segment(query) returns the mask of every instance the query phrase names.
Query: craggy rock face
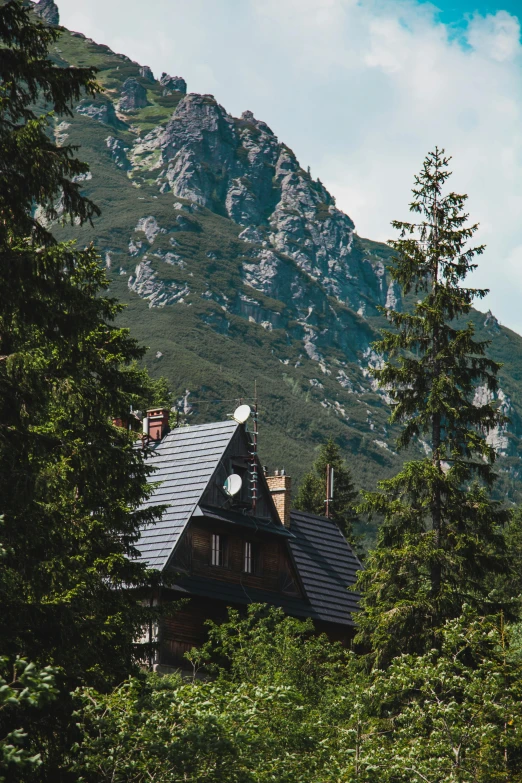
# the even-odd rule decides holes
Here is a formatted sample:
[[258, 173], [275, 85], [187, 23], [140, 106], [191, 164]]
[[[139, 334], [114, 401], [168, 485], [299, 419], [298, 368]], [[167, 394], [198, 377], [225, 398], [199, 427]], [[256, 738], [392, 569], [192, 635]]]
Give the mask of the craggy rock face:
[[81, 101], [76, 108], [77, 113], [91, 118], [99, 122], [110, 126], [115, 129], [120, 129], [126, 126], [118, 119], [113, 102], [103, 97], [96, 97], [95, 99], [87, 98]]
[[145, 107], [147, 104], [147, 93], [145, 88], [133, 77], [129, 77], [123, 84], [121, 93], [121, 97], [118, 106], [119, 110], [123, 112], [132, 111]]
[[[280, 142], [268, 125], [248, 111], [234, 119], [211, 95], [189, 94], [181, 99], [166, 126], [158, 126], [128, 146], [111, 136], [105, 141], [117, 166], [126, 170], [130, 178], [145, 177], [153, 181], [161, 194], [172, 194], [177, 215], [165, 226], [153, 215], [143, 215], [129, 238], [128, 255], [140, 262], [128, 281], [129, 289], [148, 301], [151, 309], [185, 300], [186, 290], [168, 285], [158, 261], [184, 270], [184, 258], [173, 252], [158, 251], [158, 237], [168, 235], [175, 247], [175, 231], [196, 231], [197, 222], [190, 215], [206, 209], [227, 217], [242, 228], [237, 238], [244, 244], [241, 279], [251, 290], [285, 303], [285, 317], [241, 293], [231, 300], [215, 289], [206, 291], [201, 298], [213, 300], [223, 312], [238, 315], [269, 330], [285, 328], [290, 338], [300, 341], [304, 355], [319, 365], [320, 373], [330, 373], [327, 356], [333, 343], [363, 367], [374, 334], [368, 324], [356, 314], [377, 315], [376, 305], [401, 307], [400, 293], [388, 279], [383, 261], [354, 247], [354, 223], [340, 211], [324, 186], [300, 166], [293, 152]], [[228, 318], [217, 312], [208, 323], [215, 330], [226, 334]], [[331, 306], [330, 297], [342, 307]], [[342, 376], [339, 385], [347, 389]]]
[[53, 0], [39, 0], [39, 2], [35, 4], [33, 10], [41, 19], [51, 25], [59, 25], [59, 11], [57, 6]]
[[260, 258], [261, 247], [268, 246], [290, 257], [314, 280], [320, 280], [328, 293], [356, 310], [365, 311], [369, 299], [382, 306], [388, 301], [398, 303], [398, 293], [387, 285], [384, 266], [355, 258], [351, 253], [354, 227], [353, 220], [336, 208], [334, 200], [319, 180], [315, 181], [300, 166], [293, 152], [278, 140], [267, 124], [256, 119], [251, 111], [245, 111], [239, 119], [233, 118], [209, 95], [188, 94], [179, 104], [158, 143], [165, 168], [162, 184], [163, 190], [169, 189], [176, 195], [213, 210], [219, 205], [232, 220], [248, 229], [241, 237], [252, 244], [251, 255]]
[[184, 78], [177, 76], [173, 77], [166, 73], [164, 71], [160, 79], [160, 84], [163, 88], [163, 95], [168, 95], [174, 92], [180, 92], [186, 95], [187, 89], [187, 84]]
[[129, 277], [128, 285], [129, 289], [133, 291], [143, 298], [149, 301], [149, 307], [163, 307], [168, 304], [173, 304], [178, 302], [182, 302], [184, 297], [190, 293], [189, 285], [181, 285], [173, 282], [167, 283], [162, 281], [158, 283], [150, 264], [145, 257], [144, 261], [136, 266], [134, 276]]
[[[108, 89], [101, 96], [82, 98], [73, 117], [55, 124], [57, 143], [85, 143], [84, 150], [94, 149], [92, 181], [83, 183], [107, 217], [94, 238], [104, 258], [108, 275], [123, 300], [132, 303], [128, 325], [138, 324], [144, 301], [148, 308], [145, 335], [174, 380], [181, 362], [186, 383], [194, 392], [210, 374], [216, 382], [216, 395], [235, 387], [238, 375], [228, 374], [227, 363], [237, 352], [247, 373], [267, 372], [279, 405], [286, 405], [280, 419], [293, 422], [285, 443], [295, 449], [294, 466], [299, 466], [303, 447], [311, 448], [328, 434], [349, 445], [362, 474], [371, 463], [371, 473], [380, 477], [400, 465], [388, 419], [389, 396], [378, 385], [368, 369], [383, 362], [371, 347], [385, 321], [379, 308], [403, 310], [401, 289], [392, 281], [387, 267], [393, 254], [388, 247], [358, 237], [351, 218], [339, 210], [325, 186], [300, 165], [294, 153], [250, 110], [235, 118], [210, 95], [186, 94], [186, 80], [165, 74], [157, 81], [149, 68], [100, 46]], [[517, 411], [518, 375], [502, 371], [502, 387], [494, 397], [511, 422], [487, 436], [501, 456], [498, 469], [506, 476], [506, 497], [521, 476], [522, 418]], [[480, 339], [492, 339], [492, 357], [509, 364], [512, 354], [522, 357], [522, 341], [506, 332], [492, 314], [473, 314]], [[95, 43], [75, 32], [69, 44], [90, 53]], [[478, 388], [476, 403], [481, 404], [488, 392]], [[429, 443], [419, 440], [420, 453], [429, 453]]]
[[145, 65], [146, 66], [140, 66], [139, 71], [140, 77], [150, 82], [154, 82], [154, 76], [152, 71], [150, 67]]

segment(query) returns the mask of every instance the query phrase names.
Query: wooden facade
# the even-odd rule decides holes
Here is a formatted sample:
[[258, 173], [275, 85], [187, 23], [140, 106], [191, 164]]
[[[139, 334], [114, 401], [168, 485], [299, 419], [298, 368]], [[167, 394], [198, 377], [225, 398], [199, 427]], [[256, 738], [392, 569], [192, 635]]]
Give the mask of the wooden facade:
[[162, 619], [160, 624], [158, 641], [159, 645], [156, 668], [171, 667], [178, 667], [186, 665], [185, 653], [195, 647], [200, 647], [205, 641], [207, 637], [207, 628], [205, 624], [209, 619], [217, 623], [223, 622], [227, 616], [227, 608], [225, 604], [215, 602], [206, 598], [192, 597], [187, 604], [177, 610], [169, 617]]
[[[183, 654], [206, 641], [206, 619], [219, 623], [226, 619], [229, 606], [243, 610], [250, 602], [272, 604], [297, 617], [312, 617], [320, 631], [326, 631], [331, 638], [347, 642], [353, 634], [351, 613], [356, 605], [356, 596], [348, 596], [347, 589], [360, 565], [335, 524], [323, 518], [289, 511], [290, 479], [280, 474], [267, 481], [258, 464], [257, 503], [252, 502], [251, 442], [244, 426], [224, 422], [211, 425], [183, 428], [168, 435], [159, 445], [155, 454], [162, 483], [151, 500], [169, 505], [161, 524], [144, 532], [143, 538], [149, 549], [149, 562], [170, 575], [171, 587], [162, 590], [161, 603], [186, 601], [161, 620], [157, 633], [158, 649], [155, 667], [162, 671], [188, 664]], [[224, 490], [225, 481], [233, 473], [243, 478], [240, 491], [232, 497]], [[268, 484], [277, 494], [277, 509]]]
[[[246, 588], [255, 588], [297, 596], [301, 596], [297, 578], [291, 563], [287, 549], [283, 540], [251, 531], [238, 531], [225, 525], [205, 520], [199, 521], [194, 520], [185, 534], [178, 553], [173, 557], [172, 568], [179, 572], [188, 571], [193, 575], [244, 586]], [[226, 558], [222, 565], [212, 564], [212, 538], [216, 534], [223, 541], [226, 551]], [[255, 561], [252, 571], [248, 573], [245, 568], [245, 546], [249, 543], [254, 545]]]
[[[159, 662], [164, 666], [178, 666], [183, 664], [185, 652], [195, 646], [200, 646], [206, 638], [206, 619], [221, 622], [227, 617], [227, 606], [244, 607], [244, 603], [223, 600], [222, 587], [230, 584], [243, 591], [246, 599], [255, 591], [262, 591], [275, 599], [280, 596], [304, 599], [298, 576], [292, 563], [285, 539], [248, 529], [241, 530], [222, 522], [217, 522], [204, 518], [192, 519], [173, 557], [171, 567], [183, 584], [183, 576], [204, 580], [208, 588], [208, 597], [190, 596], [189, 603], [160, 624], [160, 651]], [[212, 538], [218, 535], [226, 550], [226, 557], [220, 565], [212, 563]], [[245, 551], [247, 543], [251, 545], [254, 553], [251, 573], [245, 570]]]

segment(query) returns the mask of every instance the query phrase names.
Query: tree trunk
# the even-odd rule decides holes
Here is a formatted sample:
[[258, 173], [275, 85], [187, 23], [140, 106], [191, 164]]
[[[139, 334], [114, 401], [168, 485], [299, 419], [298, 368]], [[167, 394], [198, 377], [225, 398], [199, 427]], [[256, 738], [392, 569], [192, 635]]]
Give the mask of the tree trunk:
[[[431, 505], [432, 527], [435, 539], [435, 546], [438, 550], [441, 544], [442, 524], [442, 507], [441, 488], [437, 478], [437, 482], [433, 488], [433, 492]], [[442, 471], [440, 455], [441, 431], [441, 414], [435, 413], [432, 419], [432, 436], [433, 464], [439, 474]], [[431, 565], [431, 591], [433, 596], [438, 596], [440, 592], [442, 579], [441, 566], [439, 559]]]
[[[436, 469], [437, 476], [433, 491], [431, 506], [432, 526], [435, 538], [435, 548], [440, 549], [442, 532], [442, 509], [441, 486], [439, 479], [441, 471], [441, 412], [434, 412], [432, 418], [432, 444], [433, 464]], [[436, 297], [437, 292], [439, 272], [439, 253], [438, 202], [436, 194], [433, 205], [433, 229], [432, 240], [434, 249], [432, 290]], [[433, 359], [432, 392], [433, 385], [439, 377], [441, 369], [439, 365], [438, 356], [440, 348], [440, 340], [439, 327], [436, 322], [433, 327], [432, 341]], [[436, 561], [431, 564], [431, 592], [433, 597], [438, 597], [441, 589], [442, 576], [440, 559], [437, 557]]]

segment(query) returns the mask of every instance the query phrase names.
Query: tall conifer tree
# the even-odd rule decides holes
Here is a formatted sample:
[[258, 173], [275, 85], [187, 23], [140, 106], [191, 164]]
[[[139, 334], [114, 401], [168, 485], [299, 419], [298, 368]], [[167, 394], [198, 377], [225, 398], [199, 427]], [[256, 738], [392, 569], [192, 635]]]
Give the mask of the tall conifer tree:
[[[494, 402], [499, 365], [486, 356], [487, 342], [476, 340], [472, 323], [462, 323], [475, 299], [485, 297], [486, 290], [465, 287], [464, 280], [485, 248], [467, 246], [479, 226], [469, 225], [465, 205], [467, 196], [445, 191], [449, 160], [438, 147], [425, 158], [420, 174], [416, 176], [410, 210], [420, 218], [416, 223], [395, 221], [391, 224], [401, 233], [391, 244], [396, 253], [390, 276], [401, 286], [407, 302], [415, 302], [406, 312], [384, 311], [393, 329], [384, 331], [375, 349], [386, 358], [384, 365], [373, 373], [392, 399], [391, 421], [404, 425], [397, 445], [402, 448], [421, 438], [430, 455], [407, 463], [396, 476], [379, 484], [378, 492], [365, 493], [364, 511], [383, 516], [377, 546], [360, 576], [358, 585], [363, 594], [358, 639], [372, 650], [375, 662], [382, 665], [393, 655], [408, 651], [421, 652], [436, 641], [436, 631], [446, 619], [459, 615], [465, 602], [485, 613], [497, 607], [487, 587], [491, 573], [503, 569], [503, 541], [500, 529], [508, 514], [489, 497], [495, 454], [486, 434], [506, 422]], [[485, 393], [477, 394], [479, 385]]]
[[[128, 332], [113, 323], [122, 306], [106, 295], [108, 281], [93, 248], [79, 251], [71, 244], [58, 244], [50, 228], [59, 216], [79, 224], [97, 215], [97, 209], [81, 192], [75, 177], [89, 169], [75, 157], [75, 148], [54, 144], [50, 115], [38, 116], [34, 107], [39, 100], [57, 113], [71, 113], [76, 99], [96, 91], [93, 68], [64, 68], [52, 62], [48, 53], [60, 30], [46, 27], [18, 0], [0, 4], [0, 324], [0, 672], [7, 683], [18, 655], [37, 665], [56, 667], [59, 695], [42, 719], [28, 703], [0, 711], [0, 739], [23, 726], [30, 734], [22, 743], [35, 759], [40, 748], [46, 761], [37, 771], [39, 781], [69, 780], [62, 753], [72, 744], [75, 727], [69, 691], [82, 682], [105, 688], [125, 678], [137, 664], [136, 640], [143, 626], [145, 611], [135, 590], [149, 584], [149, 574], [133, 557], [140, 525], [153, 522], [158, 512], [139, 509], [150, 490], [147, 465], [128, 430], [113, 425], [112, 417], [127, 417], [130, 405], [141, 407], [149, 394], [169, 392], [151, 383], [137, 365], [144, 352]], [[13, 762], [9, 780], [25, 779], [23, 770], [17, 778]]]

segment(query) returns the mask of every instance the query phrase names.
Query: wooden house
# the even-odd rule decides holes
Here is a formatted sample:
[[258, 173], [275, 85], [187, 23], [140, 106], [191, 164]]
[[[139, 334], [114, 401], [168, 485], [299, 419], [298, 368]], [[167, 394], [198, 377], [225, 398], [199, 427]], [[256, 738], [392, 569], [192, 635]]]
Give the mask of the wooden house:
[[[141, 559], [151, 567], [174, 576], [170, 588], [162, 588], [161, 602], [189, 598], [189, 602], [167, 619], [162, 620], [157, 631], [158, 650], [155, 665], [160, 669], [181, 665], [185, 651], [204, 642], [206, 632], [205, 619], [220, 621], [227, 617], [227, 607], [241, 607], [252, 602], [278, 606], [291, 616], [313, 619], [318, 629], [327, 633], [330, 638], [347, 642], [353, 634], [353, 614], [357, 609], [357, 594], [349, 590], [361, 565], [335, 523], [328, 519], [290, 509], [291, 479], [285, 475], [266, 475], [258, 464], [257, 499], [253, 510], [251, 482], [252, 442], [244, 424], [228, 421], [178, 428], [167, 432], [166, 411], [149, 412], [149, 432], [152, 463], [156, 469], [150, 481], [159, 483], [148, 503], [167, 506], [160, 521], [142, 530], [138, 547]], [[231, 473], [242, 477], [241, 490], [231, 497], [223, 488]]]

